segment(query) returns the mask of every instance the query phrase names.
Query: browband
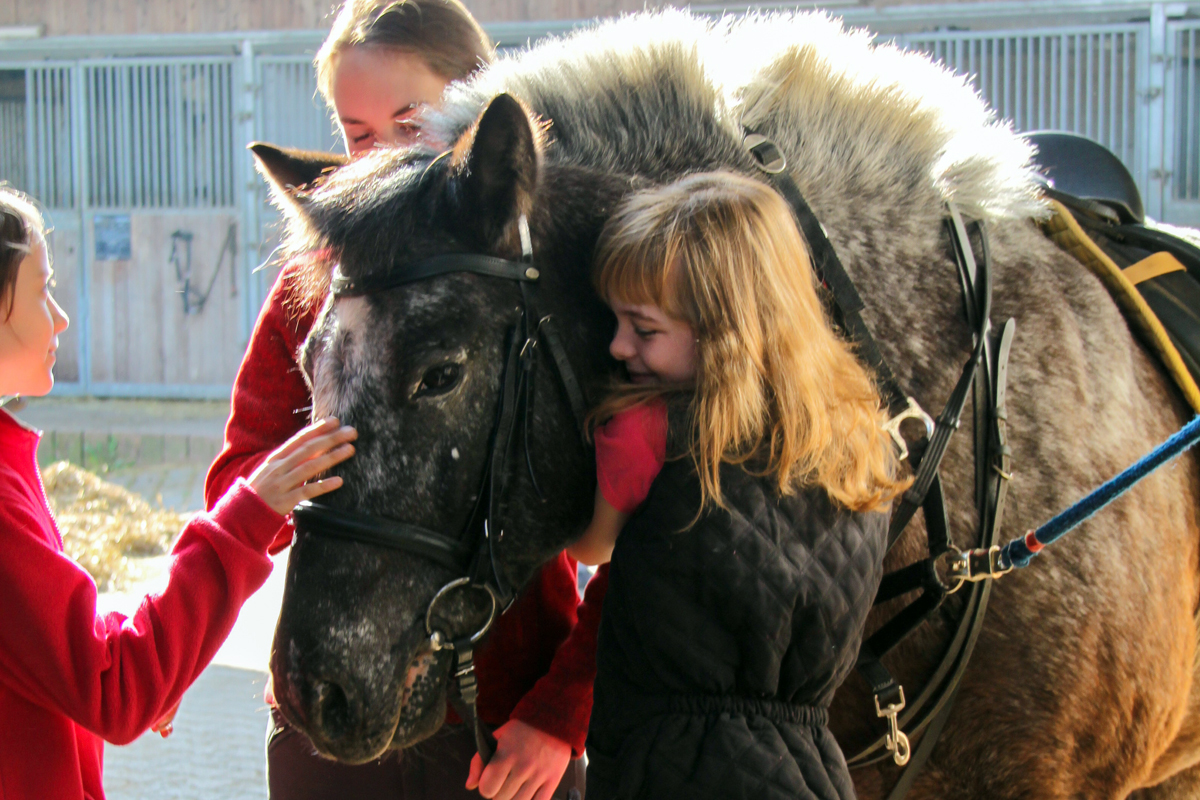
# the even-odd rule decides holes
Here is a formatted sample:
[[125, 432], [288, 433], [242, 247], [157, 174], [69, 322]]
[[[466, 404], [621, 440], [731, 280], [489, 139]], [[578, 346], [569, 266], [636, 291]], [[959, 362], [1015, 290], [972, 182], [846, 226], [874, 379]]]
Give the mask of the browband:
[[340, 267], [335, 267], [331, 283], [331, 294], [337, 297], [357, 296], [384, 290], [446, 274], [458, 272], [467, 272], [523, 282], [536, 282], [540, 276], [539, 270], [529, 264], [481, 254], [458, 253], [435, 256], [406, 266], [401, 270], [394, 270], [378, 275], [369, 275], [354, 279], [348, 277], [341, 272]]

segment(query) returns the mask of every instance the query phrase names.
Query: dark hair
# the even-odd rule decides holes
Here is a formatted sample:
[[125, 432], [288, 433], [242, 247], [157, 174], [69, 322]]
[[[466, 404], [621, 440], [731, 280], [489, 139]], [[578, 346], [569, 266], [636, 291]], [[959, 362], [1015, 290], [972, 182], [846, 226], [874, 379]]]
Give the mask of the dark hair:
[[7, 186], [0, 185], [0, 306], [3, 310], [3, 320], [11, 315], [14, 299], [14, 291], [20, 265], [32, 247], [35, 235], [42, 236], [45, 231], [44, 219], [32, 201], [23, 194]]
[[433, 72], [450, 81], [464, 79], [494, 59], [494, 49], [488, 36], [460, 0], [346, 0], [339, 11], [331, 31], [315, 57], [318, 86], [323, 96], [330, 102], [332, 78], [336, 57], [350, 46], [374, 46], [412, 53], [422, 58]]

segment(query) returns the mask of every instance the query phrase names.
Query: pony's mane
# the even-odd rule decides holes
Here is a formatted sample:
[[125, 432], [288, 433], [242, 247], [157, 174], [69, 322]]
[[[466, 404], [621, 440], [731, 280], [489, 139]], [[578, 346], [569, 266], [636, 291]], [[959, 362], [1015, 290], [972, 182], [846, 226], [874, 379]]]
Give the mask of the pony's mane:
[[846, 29], [823, 12], [763, 14], [707, 20], [676, 9], [621, 17], [505, 56], [469, 82], [450, 89], [441, 112], [429, 114], [428, 124], [447, 142], [466, 131], [492, 97], [508, 91], [551, 120], [549, 160], [617, 174], [641, 175], [664, 180], [717, 166], [754, 169], [740, 144], [744, 124], [772, 136], [787, 154], [802, 188], [819, 196], [823, 187], [853, 188], [857, 198], [896, 197], [898, 187], [931, 195], [926, 200], [955, 201], [967, 215], [983, 218], [1038, 216], [1044, 211], [1030, 169], [1031, 148], [992, 112], [963, 78], [934, 63], [925, 55], [874, 42], [870, 33]]
[[[455, 142], [468, 132], [492, 98], [506, 91], [550, 122], [546, 161], [665, 182], [695, 171], [722, 168], [756, 172], [741, 142], [745, 125], [768, 135], [785, 151], [795, 180], [824, 224], [843, 233], [868, 227], [884, 234], [903, 228], [933, 230], [946, 201], [955, 201], [967, 216], [992, 219], [1038, 216], [1044, 212], [1030, 165], [1032, 148], [996, 117], [965, 80], [919, 54], [876, 42], [868, 32], [847, 29], [822, 12], [763, 14], [708, 20], [677, 9], [622, 17], [505, 56], [468, 82], [451, 86], [440, 110], [427, 112], [425, 123], [434, 141]], [[412, 182], [392, 174], [401, 162], [428, 161], [433, 152], [407, 150], [378, 153], [341, 168], [302, 198], [304, 213], [289, 213], [288, 251], [296, 253], [323, 247], [352, 248], [377, 261], [388, 258], [410, 233], [390, 224], [389, 206]]]

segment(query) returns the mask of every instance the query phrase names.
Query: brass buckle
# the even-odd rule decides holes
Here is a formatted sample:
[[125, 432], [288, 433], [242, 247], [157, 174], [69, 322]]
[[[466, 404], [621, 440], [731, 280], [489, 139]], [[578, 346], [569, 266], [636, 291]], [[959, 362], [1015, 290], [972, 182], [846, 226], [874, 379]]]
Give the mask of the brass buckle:
[[907, 407], [882, 425], [883, 430], [889, 434], [899, 450], [899, 460], [906, 460], [909, 454], [907, 444], [899, 430], [901, 423], [909, 419], [919, 419], [924, 423], [927, 435], [932, 436], [935, 428], [935, 420], [911, 397], [907, 397]]
[[898, 686], [900, 698], [898, 703], [889, 703], [885, 708], [881, 708], [878, 693], [874, 697], [875, 707], [878, 717], [888, 719], [889, 730], [885, 741], [887, 750], [893, 754], [893, 759], [898, 766], [903, 766], [908, 763], [911, 755], [911, 749], [908, 737], [900, 728], [897, 717], [899, 712], [906, 706], [903, 686]]
[[1002, 549], [1000, 545], [994, 545], [986, 551], [988, 566], [986, 571], [975, 572], [972, 568], [971, 555], [980, 556], [984, 552], [980, 549], [965, 552], [951, 544], [948, 553], [950, 557], [947, 563], [948, 573], [948, 579], [954, 582], [954, 586], [946, 593], [951, 594], [957, 591], [967, 582], [974, 583], [1001, 577], [1012, 571], [1013, 567], [1001, 569], [999, 565], [999, 556]]

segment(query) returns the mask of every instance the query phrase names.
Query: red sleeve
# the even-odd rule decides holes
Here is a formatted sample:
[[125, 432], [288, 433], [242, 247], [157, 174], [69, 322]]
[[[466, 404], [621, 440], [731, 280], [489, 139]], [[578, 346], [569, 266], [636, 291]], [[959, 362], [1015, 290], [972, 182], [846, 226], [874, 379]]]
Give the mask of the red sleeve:
[[[205, 487], [206, 505], [211, 508], [239, 477], [248, 477], [270, 453], [306, 425], [310, 418], [311, 394], [297, 362], [298, 350], [315, 321], [315, 308], [299, 314], [289, 301], [297, 265], [288, 265], [280, 274], [263, 307], [235, 381], [231, 402], [231, 415], [227, 424], [223, 449], [209, 469]], [[279, 530], [269, 550], [273, 555], [291, 544], [293, 529], [288, 520]]]
[[0, 680], [29, 701], [60, 712], [106, 740], [120, 745], [132, 741], [172, 707], [208, 664], [231, 629], [244, 600], [264, 583], [272, 566], [264, 551], [283, 520], [242, 481], [209, 513], [197, 515], [184, 529], [172, 552], [168, 584], [161, 594], [147, 596], [131, 619], [114, 612], [99, 618], [96, 609], [96, 586], [87, 573], [56, 548], [49, 514], [27, 495], [0, 492], [0, 605], [7, 621], [0, 628]]
[[570, 744], [573, 759], [583, 755], [593, 699], [592, 693], [596, 670], [596, 643], [604, 596], [608, 585], [608, 563], [600, 566], [585, 588], [584, 597], [578, 608], [578, 620], [570, 635], [559, 647], [548, 671], [522, 699], [514, 709], [511, 716]]
[[648, 495], [651, 484], [662, 468], [665, 461], [667, 426], [666, 406], [659, 401], [632, 407], [619, 413], [594, 432], [598, 484], [605, 500], [621, 513], [632, 514]]
[[[584, 598], [577, 611], [577, 621], [570, 634], [556, 652], [549, 670], [522, 699], [514, 709], [511, 716], [570, 744], [574, 759], [583, 754], [592, 705], [592, 693], [596, 670], [596, 643], [604, 596], [608, 586], [608, 563], [600, 566], [585, 590]], [[605, 499], [620, 511], [631, 513], [643, 502], [653, 481], [665, 462], [667, 419], [665, 403], [649, 403], [623, 411], [596, 431], [595, 438], [598, 480]]]

